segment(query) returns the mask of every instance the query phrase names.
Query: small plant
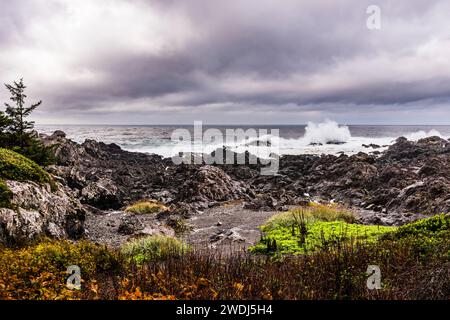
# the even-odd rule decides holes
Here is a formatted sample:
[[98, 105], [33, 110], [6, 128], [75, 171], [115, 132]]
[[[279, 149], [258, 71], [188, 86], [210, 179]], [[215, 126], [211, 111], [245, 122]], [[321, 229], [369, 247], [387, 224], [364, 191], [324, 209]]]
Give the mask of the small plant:
[[339, 207], [336, 205], [327, 205], [311, 203], [308, 206], [299, 208], [285, 212], [280, 213], [270, 218], [265, 224], [264, 228], [267, 230], [273, 227], [283, 226], [290, 227], [301, 217], [306, 222], [311, 223], [317, 221], [323, 221], [327, 222], [336, 221], [341, 221], [349, 223], [355, 223], [356, 218], [352, 212]]
[[352, 223], [356, 222], [356, 218], [354, 214], [350, 211], [335, 204], [329, 203], [331, 204], [321, 204], [313, 202], [310, 202], [307, 208], [310, 209], [311, 215], [313, 219], [323, 221], [343, 221], [348, 223]]
[[170, 209], [163, 204], [155, 200], [144, 200], [136, 203], [127, 207], [125, 210], [125, 212], [140, 214], [147, 214], [158, 213], [163, 211], [167, 211]]
[[165, 236], [148, 236], [150, 237], [141, 238], [131, 241], [123, 245], [120, 252], [130, 261], [140, 264], [151, 261], [158, 260], [163, 260], [169, 257], [182, 255], [188, 250], [188, 246], [181, 241], [173, 237]]
[[303, 246], [305, 245], [307, 236], [309, 232], [308, 231], [308, 226], [306, 218], [304, 212], [300, 211], [301, 212], [292, 212], [294, 221], [292, 225], [293, 234], [295, 237], [295, 229], [297, 229], [298, 230], [299, 246]]

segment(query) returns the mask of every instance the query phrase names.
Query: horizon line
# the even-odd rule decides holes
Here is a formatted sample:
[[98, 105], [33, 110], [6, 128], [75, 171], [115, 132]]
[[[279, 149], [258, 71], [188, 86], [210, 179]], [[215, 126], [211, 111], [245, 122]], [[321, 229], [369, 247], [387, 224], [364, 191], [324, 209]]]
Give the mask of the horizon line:
[[[193, 126], [193, 123], [175, 124], [164, 123], [162, 124], [104, 124], [100, 123], [82, 124], [43, 124], [35, 123], [35, 126]], [[226, 124], [208, 123], [204, 123], [201, 125], [210, 126], [264, 126], [307, 126], [307, 123], [299, 124], [266, 124], [262, 123], [252, 124], [234, 124], [230, 123]], [[338, 125], [351, 126], [450, 126], [450, 122], [449, 124], [363, 124], [365, 123], [357, 124], [350, 124], [338, 123]], [[323, 123], [321, 122], [313, 122], [316, 123]]]

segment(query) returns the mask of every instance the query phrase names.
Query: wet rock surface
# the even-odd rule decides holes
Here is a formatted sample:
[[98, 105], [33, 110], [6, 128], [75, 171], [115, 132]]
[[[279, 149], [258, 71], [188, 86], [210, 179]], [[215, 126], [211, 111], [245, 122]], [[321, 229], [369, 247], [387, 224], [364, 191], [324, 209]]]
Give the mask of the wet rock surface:
[[[353, 155], [288, 155], [280, 158], [280, 166], [277, 175], [265, 176], [260, 174], [262, 164], [224, 165], [186, 164], [176, 165], [169, 159], [164, 159], [157, 155], [127, 152], [116, 145], [87, 140], [80, 145], [66, 138], [64, 132], [56, 132], [51, 136], [42, 136], [43, 141], [47, 144], [57, 144], [56, 151], [58, 164], [47, 168], [88, 213], [86, 227], [94, 239], [116, 244], [134, 235], [153, 233], [179, 219], [195, 220], [203, 217], [213, 232], [208, 234], [204, 240], [220, 243], [236, 242], [239, 238], [244, 243], [249, 243], [255, 231], [254, 224], [260, 225], [275, 212], [286, 210], [291, 206], [302, 205], [314, 198], [341, 203], [360, 212], [360, 222], [370, 224], [400, 225], [423, 216], [450, 211], [450, 142], [438, 137], [431, 137], [414, 142], [400, 138], [385, 150], [369, 154], [361, 152]], [[160, 201], [171, 209], [167, 212], [149, 217], [119, 218], [126, 206], [142, 199], [152, 199]], [[232, 216], [236, 223], [227, 222], [227, 211], [214, 211], [231, 201], [242, 201]], [[263, 218], [245, 221], [250, 227], [246, 228], [239, 222], [242, 216], [256, 217]], [[251, 159], [247, 152], [242, 158]], [[372, 150], [378, 146], [368, 145]], [[106, 221], [115, 227], [107, 226]]]

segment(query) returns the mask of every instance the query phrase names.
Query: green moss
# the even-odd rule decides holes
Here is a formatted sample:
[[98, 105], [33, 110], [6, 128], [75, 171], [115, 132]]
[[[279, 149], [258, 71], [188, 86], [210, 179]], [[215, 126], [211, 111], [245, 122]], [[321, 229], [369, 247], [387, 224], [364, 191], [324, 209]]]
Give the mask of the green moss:
[[[363, 241], [367, 243], [381, 243], [394, 242], [408, 246], [413, 246], [417, 252], [419, 257], [426, 257], [450, 241], [450, 214], [443, 214], [420, 220], [400, 227], [369, 226], [351, 223], [350, 215], [339, 212], [339, 209], [321, 208], [318, 213], [315, 208], [306, 207], [280, 214], [269, 219], [267, 223], [260, 228], [265, 233], [258, 244], [250, 248], [251, 251], [260, 253], [301, 254], [334, 247], [340, 243], [351, 241]], [[448, 254], [445, 250], [444, 255]]]
[[269, 248], [278, 253], [285, 254], [300, 254], [319, 250], [343, 241], [357, 241], [374, 242], [378, 240], [383, 234], [394, 231], [396, 227], [374, 226], [369, 226], [356, 224], [352, 224], [341, 221], [326, 222], [324, 221], [317, 221], [313, 222], [307, 222], [304, 229], [304, 237], [302, 237], [302, 229], [280, 225], [276, 226], [271, 225], [270, 227], [264, 226], [261, 228], [266, 234], [259, 243], [249, 249], [253, 252], [267, 253]]
[[264, 235], [259, 243], [249, 250], [253, 252], [266, 253], [297, 254], [302, 254], [328, 248], [341, 242], [356, 241], [375, 242], [383, 235], [397, 229], [393, 227], [370, 226], [355, 224], [356, 219], [353, 213], [336, 205], [327, 205], [311, 203], [308, 206], [299, 208], [286, 212], [278, 214], [269, 219], [265, 225], [261, 226]]
[[12, 197], [12, 193], [4, 181], [0, 180], [0, 208], [9, 208], [11, 205], [10, 200], [11, 202]]
[[51, 176], [45, 171], [41, 167], [31, 160], [13, 151], [6, 149], [0, 148], [0, 179], [3, 179], [19, 181], [31, 181], [36, 182], [41, 184], [48, 183], [52, 186], [52, 190], [56, 190], [56, 185], [53, 180]]

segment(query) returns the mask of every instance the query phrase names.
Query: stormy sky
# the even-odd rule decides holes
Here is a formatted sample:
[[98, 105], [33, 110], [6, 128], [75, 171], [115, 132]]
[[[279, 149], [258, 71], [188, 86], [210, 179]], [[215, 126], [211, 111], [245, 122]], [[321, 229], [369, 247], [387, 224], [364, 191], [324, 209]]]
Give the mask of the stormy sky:
[[[347, 124], [450, 124], [450, 1], [446, 0], [313, 0], [79, 0], [0, 0], [0, 81], [6, 84], [22, 76], [29, 88], [29, 103], [41, 98], [44, 102], [34, 117], [40, 124], [164, 124], [191, 123], [195, 120], [221, 124], [299, 124], [330, 119]], [[381, 29], [369, 29], [366, 23], [369, 15], [366, 11], [369, 4], [381, 8]], [[0, 98], [3, 103], [9, 98], [6, 90], [0, 90]]]

